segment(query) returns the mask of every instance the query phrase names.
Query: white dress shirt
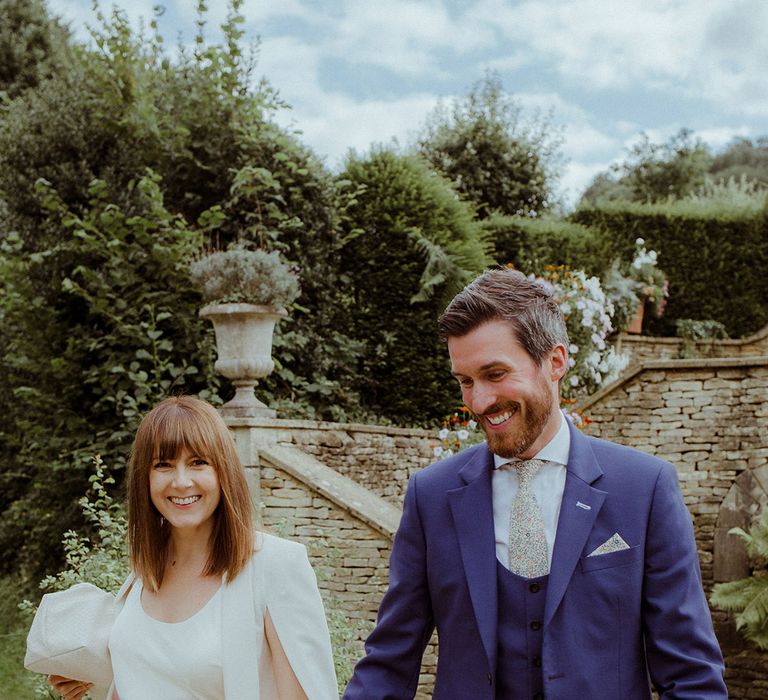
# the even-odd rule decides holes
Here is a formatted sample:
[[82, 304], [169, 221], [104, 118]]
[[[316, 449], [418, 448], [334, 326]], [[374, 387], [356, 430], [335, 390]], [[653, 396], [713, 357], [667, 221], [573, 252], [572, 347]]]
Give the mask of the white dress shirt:
[[[551, 567], [557, 526], [567, 472], [566, 468], [570, 446], [570, 435], [566, 418], [561, 412], [561, 421], [559, 430], [550, 442], [533, 457], [546, 462], [531, 480], [531, 488], [542, 510], [548, 553], [548, 560]], [[496, 557], [508, 569], [509, 557], [508, 545], [511, 506], [519, 488], [519, 480], [514, 468], [499, 469], [503, 464], [521, 460], [504, 458], [494, 454], [494, 471], [492, 477], [492, 496]]]

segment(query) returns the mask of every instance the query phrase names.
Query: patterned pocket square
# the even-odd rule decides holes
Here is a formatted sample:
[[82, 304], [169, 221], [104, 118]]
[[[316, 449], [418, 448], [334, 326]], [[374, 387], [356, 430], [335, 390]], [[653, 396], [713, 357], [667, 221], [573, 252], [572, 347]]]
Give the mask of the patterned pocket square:
[[602, 555], [622, 550], [629, 549], [629, 546], [617, 532], [605, 542], [588, 555], [589, 557]]

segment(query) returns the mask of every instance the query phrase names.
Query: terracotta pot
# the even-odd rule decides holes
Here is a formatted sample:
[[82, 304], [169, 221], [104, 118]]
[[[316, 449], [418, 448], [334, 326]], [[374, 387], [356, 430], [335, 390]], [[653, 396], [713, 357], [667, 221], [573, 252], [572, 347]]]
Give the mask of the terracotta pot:
[[642, 333], [642, 324], [644, 316], [645, 298], [643, 298], [639, 303], [635, 314], [626, 330], [627, 333], [636, 334]]
[[276, 322], [287, 315], [285, 309], [241, 303], [208, 304], [199, 313], [201, 317], [210, 319], [214, 326], [218, 357], [215, 366], [215, 370], [231, 380], [236, 388], [236, 395], [221, 408], [222, 415], [249, 417], [254, 416], [274, 417], [277, 413], [255, 397], [254, 389], [259, 379], [267, 376], [275, 369], [271, 356], [273, 333]]

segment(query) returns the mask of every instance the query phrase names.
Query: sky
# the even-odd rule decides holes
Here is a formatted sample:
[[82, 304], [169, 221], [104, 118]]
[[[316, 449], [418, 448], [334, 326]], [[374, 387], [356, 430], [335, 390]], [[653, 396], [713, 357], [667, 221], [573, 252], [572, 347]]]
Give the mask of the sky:
[[[556, 190], [566, 208], [573, 205], [595, 175], [623, 158], [642, 133], [661, 143], [686, 126], [717, 152], [735, 137], [755, 137], [768, 134], [768, 0], [244, 0], [246, 40], [260, 40], [258, 74], [266, 78], [292, 108], [277, 117], [281, 123], [299, 130], [301, 139], [336, 172], [349, 148], [363, 154], [374, 144], [412, 145], [436, 104], [462, 97], [491, 70], [531, 119], [551, 112], [553, 125], [562, 130], [562, 167]], [[192, 42], [195, 32], [195, 0], [165, 0], [160, 28], [169, 45]], [[90, 0], [48, 0], [49, 9], [69, 23], [78, 38], [87, 39], [87, 25], [95, 22]], [[217, 28], [227, 16], [227, 2], [211, 0], [205, 37], [214, 42], [221, 38]], [[140, 17], [150, 18], [155, 0], [121, 0], [117, 3], [136, 24]], [[113, 3], [100, 3], [109, 12]]]

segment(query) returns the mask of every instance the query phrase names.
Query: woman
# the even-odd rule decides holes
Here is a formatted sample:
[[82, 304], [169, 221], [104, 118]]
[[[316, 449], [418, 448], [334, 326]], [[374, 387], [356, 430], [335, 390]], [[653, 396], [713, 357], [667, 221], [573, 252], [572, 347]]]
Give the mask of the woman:
[[[303, 546], [253, 530], [251, 501], [245, 474], [230, 433], [214, 407], [188, 396], [163, 400], [142, 421], [133, 444], [128, 473], [128, 529], [132, 573], [117, 595], [116, 616], [109, 642], [114, 678], [109, 700], [221, 700], [338, 700], [336, 681], [326, 620], [316, 581]], [[62, 698], [80, 700], [90, 685], [53, 675], [49, 681]]]

